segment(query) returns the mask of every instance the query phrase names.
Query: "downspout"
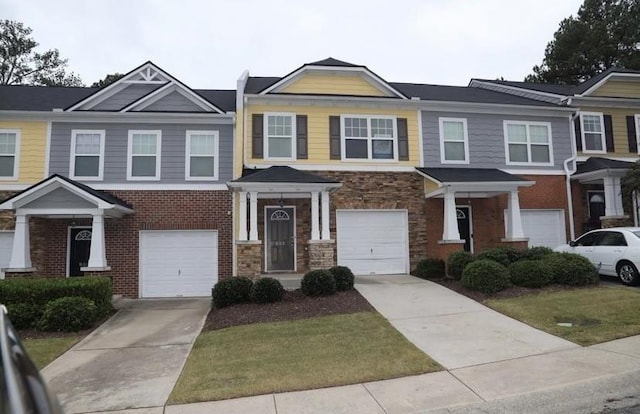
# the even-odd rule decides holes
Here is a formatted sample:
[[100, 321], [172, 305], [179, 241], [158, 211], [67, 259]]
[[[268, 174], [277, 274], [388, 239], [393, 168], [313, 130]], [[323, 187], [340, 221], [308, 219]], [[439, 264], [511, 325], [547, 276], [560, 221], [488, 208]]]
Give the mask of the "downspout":
[[[572, 155], [563, 162], [564, 172], [565, 170], [566, 182], [567, 204], [568, 209], [570, 232], [570, 239], [575, 240], [575, 230], [573, 210], [573, 205], [571, 187], [571, 175], [575, 173], [576, 169], [577, 150], [576, 147], [576, 138], [574, 125], [575, 119], [579, 117], [579, 110], [569, 116], [569, 127], [570, 131]], [[568, 104], [570, 104], [569, 100]]]

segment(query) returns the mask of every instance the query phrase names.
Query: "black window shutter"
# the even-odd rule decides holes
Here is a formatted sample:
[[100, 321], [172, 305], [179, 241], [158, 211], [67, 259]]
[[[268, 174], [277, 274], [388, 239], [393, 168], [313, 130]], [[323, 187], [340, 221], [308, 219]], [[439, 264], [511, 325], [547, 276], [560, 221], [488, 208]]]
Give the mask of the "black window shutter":
[[404, 161], [409, 161], [408, 135], [408, 126], [406, 118], [397, 118], [398, 148], [398, 159]]
[[634, 116], [627, 116], [626, 119], [628, 136], [628, 140], [629, 152], [634, 154], [638, 154], [638, 147], [636, 131], [636, 125]]
[[340, 116], [330, 116], [329, 119], [330, 141], [330, 159], [341, 159], [341, 139]]
[[575, 138], [577, 151], [582, 151], [582, 146], [581, 125], [581, 118], [577, 117], [574, 121]]
[[258, 159], [263, 158], [263, 128], [264, 118], [263, 114], [253, 114], [252, 119], [252, 157]]
[[607, 152], [614, 152], [615, 150], [613, 133], [612, 122], [612, 115], [603, 115], [604, 122], [605, 140], [606, 144], [606, 148]]
[[296, 115], [296, 140], [297, 159], [308, 159], [307, 140], [308, 132], [307, 123], [307, 115]]

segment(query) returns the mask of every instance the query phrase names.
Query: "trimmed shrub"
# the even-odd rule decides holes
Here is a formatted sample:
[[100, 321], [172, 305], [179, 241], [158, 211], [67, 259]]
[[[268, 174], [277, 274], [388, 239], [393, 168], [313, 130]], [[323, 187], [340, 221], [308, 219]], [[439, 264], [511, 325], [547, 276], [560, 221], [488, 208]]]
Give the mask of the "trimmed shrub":
[[498, 247], [494, 248], [486, 249], [477, 255], [477, 259], [485, 259], [492, 260], [506, 266], [521, 259], [522, 255], [522, 252], [512, 247]]
[[89, 328], [96, 322], [97, 308], [92, 300], [83, 297], [79, 297], [65, 297], [53, 300], [46, 305], [42, 316], [37, 324], [38, 329], [45, 331], [66, 332], [73, 332]]
[[329, 272], [332, 274], [335, 281], [336, 289], [338, 291], [346, 291], [354, 288], [354, 275], [349, 267], [343, 266], [334, 266], [329, 269]]
[[237, 304], [250, 302], [251, 300], [250, 294], [253, 286], [253, 282], [251, 279], [244, 277], [230, 277], [217, 282], [212, 289], [212, 303], [217, 308], [221, 308]]
[[449, 255], [447, 262], [447, 266], [446, 270], [448, 275], [453, 278], [459, 280], [461, 278], [463, 271], [467, 265], [471, 263], [475, 260], [472, 254], [466, 251], [458, 251]]
[[511, 264], [508, 268], [511, 281], [514, 285], [531, 288], [541, 288], [551, 283], [552, 277], [552, 273], [551, 266], [543, 260], [522, 260]]
[[445, 263], [442, 259], [434, 258], [428, 258], [420, 260], [417, 264], [416, 267], [411, 274], [417, 277], [425, 279], [436, 278], [441, 278], [445, 276]]
[[17, 329], [25, 329], [34, 328], [41, 317], [43, 312], [41, 307], [37, 305], [26, 303], [15, 303], [7, 306], [8, 315], [13, 325]]
[[553, 249], [543, 246], [537, 246], [526, 249], [522, 253], [522, 260], [540, 260], [553, 253]]
[[280, 281], [269, 277], [265, 277], [257, 280], [253, 285], [250, 291], [250, 297], [252, 302], [263, 304], [277, 302], [283, 299], [284, 289]]
[[463, 271], [461, 281], [462, 285], [468, 289], [475, 290], [488, 294], [496, 293], [505, 289], [511, 285], [509, 277], [509, 272], [506, 267], [494, 261], [486, 259], [480, 259], [468, 264]]
[[302, 279], [301, 284], [301, 289], [304, 295], [309, 296], [320, 296], [331, 295], [336, 292], [336, 283], [332, 274], [326, 270], [314, 270], [306, 273]]
[[575, 286], [580, 286], [599, 283], [599, 276], [596, 268], [586, 257], [576, 254], [563, 252], [563, 253], [554, 252], [543, 259], [550, 267], [552, 275], [552, 279], [554, 283]]

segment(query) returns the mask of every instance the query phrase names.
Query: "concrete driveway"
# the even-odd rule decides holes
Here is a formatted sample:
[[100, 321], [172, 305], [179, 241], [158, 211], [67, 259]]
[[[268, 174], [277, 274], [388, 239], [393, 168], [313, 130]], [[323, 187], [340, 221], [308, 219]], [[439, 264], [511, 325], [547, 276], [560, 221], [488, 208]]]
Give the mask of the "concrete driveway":
[[169, 299], [165, 300], [144, 300], [126, 301], [123, 308], [107, 322], [43, 370], [43, 374], [60, 401], [66, 413], [83, 413], [145, 407], [160, 407], [165, 404], [176, 382], [210, 308], [210, 299]]

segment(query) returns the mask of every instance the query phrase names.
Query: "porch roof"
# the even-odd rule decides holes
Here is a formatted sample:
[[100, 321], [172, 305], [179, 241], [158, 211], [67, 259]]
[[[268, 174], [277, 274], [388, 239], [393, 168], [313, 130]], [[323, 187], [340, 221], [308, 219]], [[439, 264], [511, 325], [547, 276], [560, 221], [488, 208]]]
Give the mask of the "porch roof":
[[332, 180], [313, 174], [295, 169], [289, 166], [272, 166], [264, 169], [244, 169], [242, 177], [227, 183], [227, 185], [231, 190], [242, 191], [277, 192], [298, 193], [316, 191], [327, 191], [343, 186], [340, 182]]
[[515, 190], [519, 187], [529, 187], [535, 184], [535, 181], [531, 181], [498, 169], [490, 168], [468, 168], [454, 167], [450, 168], [442, 167], [436, 168], [416, 168], [418, 173], [431, 183], [431, 185], [425, 185], [425, 195], [427, 198], [436, 197], [442, 197], [444, 193], [448, 190], [460, 193], [467, 193], [467, 197], [482, 198], [491, 197], [511, 191]]
[[590, 157], [585, 161], [578, 164], [576, 171], [572, 176], [572, 179], [582, 180], [581, 181], [593, 179], [594, 180], [603, 178], [605, 176], [622, 176], [635, 164], [632, 162], [618, 160], [601, 157]]

